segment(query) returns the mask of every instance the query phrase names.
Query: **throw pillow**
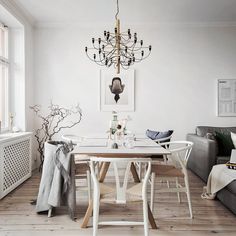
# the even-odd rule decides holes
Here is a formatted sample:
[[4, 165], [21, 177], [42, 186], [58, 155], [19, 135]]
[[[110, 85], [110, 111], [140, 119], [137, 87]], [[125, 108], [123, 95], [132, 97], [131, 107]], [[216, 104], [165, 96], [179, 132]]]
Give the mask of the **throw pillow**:
[[236, 133], [231, 132], [231, 138], [234, 145], [234, 148], [236, 148]]
[[[162, 132], [158, 131], [154, 131], [147, 129], [146, 133], [147, 137], [151, 138], [149, 139], [155, 140], [165, 138], [170, 136], [175, 131], [171, 130], [170, 130]], [[165, 140], [167, 141], [163, 141], [166, 142], [171, 141], [169, 140]]]
[[205, 138], [212, 140], [215, 140], [215, 135], [212, 133], [206, 133]]
[[233, 149], [234, 149], [234, 145], [232, 141], [231, 136], [230, 134], [226, 134], [222, 133], [216, 131], [215, 134], [216, 132], [216, 139], [218, 144], [218, 148], [219, 152], [218, 155], [223, 156], [230, 156], [232, 148]]

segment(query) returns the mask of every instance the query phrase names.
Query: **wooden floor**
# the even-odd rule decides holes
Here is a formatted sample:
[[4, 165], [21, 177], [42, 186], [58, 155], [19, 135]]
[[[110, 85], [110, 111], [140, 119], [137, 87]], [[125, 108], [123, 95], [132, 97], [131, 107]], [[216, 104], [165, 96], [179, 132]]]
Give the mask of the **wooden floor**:
[[[183, 236], [187, 235], [192, 236], [199, 235], [203, 236], [208, 235], [236, 235], [236, 217], [217, 200], [202, 200], [200, 196], [202, 191], [203, 183], [199, 178], [190, 173], [190, 183], [192, 200], [194, 217], [192, 220], [188, 218], [189, 214], [187, 206], [186, 198], [183, 193], [181, 205], [177, 201], [176, 194], [157, 194], [155, 201], [155, 210], [154, 214], [159, 230], [150, 230], [150, 235], [168, 236], [170, 235]], [[36, 215], [34, 208], [36, 207], [30, 204], [31, 199], [36, 199], [40, 178], [39, 174], [35, 174], [32, 178], [27, 181], [17, 189], [0, 201], [0, 236], [45, 236], [49, 235], [56, 236], [81, 236], [92, 235], [91, 221], [88, 229], [80, 229], [81, 219], [86, 209], [86, 197], [85, 193], [78, 192], [77, 207], [78, 221], [74, 222], [69, 219], [65, 208], [57, 209], [55, 217], [49, 218], [45, 215]], [[135, 205], [131, 204], [126, 207], [122, 206], [115, 207], [110, 205], [102, 205], [100, 214], [102, 219], [116, 219], [117, 215], [122, 219], [142, 219], [142, 206], [136, 203]], [[126, 236], [128, 235], [143, 236], [143, 228], [138, 226], [136, 227], [119, 227], [107, 226], [99, 229], [99, 235], [106, 236]]]

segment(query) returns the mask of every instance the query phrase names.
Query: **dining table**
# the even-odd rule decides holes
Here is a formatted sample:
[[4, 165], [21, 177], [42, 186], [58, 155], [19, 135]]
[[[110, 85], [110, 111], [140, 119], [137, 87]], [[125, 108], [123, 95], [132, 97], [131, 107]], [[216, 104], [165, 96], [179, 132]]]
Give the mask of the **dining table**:
[[[139, 136], [135, 137], [131, 145], [127, 146], [123, 144], [119, 145], [118, 148], [113, 148], [110, 144], [111, 140], [101, 135], [100, 138], [97, 134], [96, 136], [87, 137], [83, 139], [79, 145], [76, 145], [72, 153], [72, 154], [77, 156], [77, 160], [80, 156], [83, 160], [86, 156], [89, 160], [90, 157], [105, 157], [114, 158], [118, 157], [120, 158], [124, 157], [129, 158], [136, 158], [141, 157], [139, 158], [164, 155], [169, 155], [171, 152], [164, 148], [159, 144], [148, 138]], [[87, 228], [89, 220], [92, 214], [93, 206], [93, 200], [90, 200], [85, 214], [82, 221], [81, 228]], [[103, 163], [100, 169], [99, 181], [103, 182], [106, 176], [107, 172], [109, 168], [109, 162], [105, 162], [107, 163]], [[148, 204], [148, 216], [150, 224], [153, 229], [157, 229], [157, 226], [153, 216], [153, 214]], [[131, 172], [133, 176], [135, 182], [140, 182], [140, 180], [134, 164], [133, 162], [131, 165]]]

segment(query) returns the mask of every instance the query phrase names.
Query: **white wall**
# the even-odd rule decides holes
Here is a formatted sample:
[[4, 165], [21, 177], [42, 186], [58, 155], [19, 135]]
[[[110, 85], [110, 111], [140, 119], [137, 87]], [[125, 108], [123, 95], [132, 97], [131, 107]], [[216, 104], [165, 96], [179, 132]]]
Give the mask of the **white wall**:
[[[141, 63], [134, 66], [135, 72], [135, 112], [129, 113], [133, 120], [129, 124], [129, 128], [137, 132], [143, 133], [147, 128], [157, 130], [175, 129], [174, 139], [184, 139], [187, 133], [193, 132], [197, 125], [236, 126], [236, 118], [231, 117], [225, 118], [216, 116], [217, 79], [236, 78], [236, 48], [235, 44], [236, 32], [236, 27], [232, 26], [182, 25], [135, 25], [129, 27], [137, 32], [144, 42], [153, 46], [153, 50], [151, 56]], [[88, 60], [84, 52], [84, 46], [90, 46], [91, 38], [101, 36], [103, 31], [107, 27], [95, 26], [82, 27], [73, 24], [59, 27], [40, 27], [35, 29], [34, 56], [35, 81], [34, 88], [34, 102], [45, 107], [49, 105], [51, 99], [56, 103], [70, 107], [78, 101], [83, 109], [83, 118], [81, 124], [67, 133], [83, 134], [104, 132], [108, 127], [108, 122], [111, 116], [110, 112], [99, 112], [99, 72], [102, 68]], [[124, 112], [119, 116], [125, 116]]]

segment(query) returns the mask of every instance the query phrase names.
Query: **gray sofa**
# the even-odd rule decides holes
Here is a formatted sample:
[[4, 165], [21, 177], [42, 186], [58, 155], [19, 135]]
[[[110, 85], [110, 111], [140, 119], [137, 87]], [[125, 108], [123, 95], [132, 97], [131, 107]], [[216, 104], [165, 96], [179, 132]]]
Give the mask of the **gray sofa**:
[[[194, 144], [191, 154], [188, 161], [188, 168], [197, 175], [205, 182], [207, 182], [208, 176], [213, 166], [213, 165], [225, 163], [230, 160], [230, 156], [218, 156], [218, 148], [217, 141], [211, 138], [211, 134], [213, 134], [217, 131], [222, 133], [229, 134], [232, 132], [236, 133], [236, 127], [217, 127], [201, 126], [197, 126], [195, 134], [187, 134], [187, 140], [193, 142]], [[236, 215], [236, 181], [234, 181], [217, 193], [217, 198]]]

